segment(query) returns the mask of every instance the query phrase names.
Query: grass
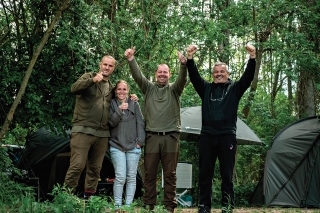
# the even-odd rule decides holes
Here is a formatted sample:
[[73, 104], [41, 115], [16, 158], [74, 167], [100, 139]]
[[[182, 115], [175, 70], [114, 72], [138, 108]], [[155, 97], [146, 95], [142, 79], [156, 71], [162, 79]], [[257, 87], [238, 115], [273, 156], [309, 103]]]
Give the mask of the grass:
[[[293, 208], [271, 208], [261, 207], [263, 208], [248, 207], [244, 208], [240, 207], [233, 210], [233, 213], [320, 213], [320, 209], [311, 209]], [[176, 210], [175, 208], [175, 213], [196, 213], [198, 212], [196, 208], [177, 208]], [[137, 208], [134, 210], [129, 210], [128, 213], [145, 213], [145, 210], [144, 210]], [[211, 213], [221, 213], [221, 209], [211, 209]], [[163, 211], [158, 211], [161, 209], [157, 209], [159, 210], [155, 212], [161, 213], [165, 213], [166, 212], [163, 208]], [[106, 211], [111, 213], [115, 212], [113, 211], [109, 210], [111, 211]]]
[[[49, 202], [36, 202], [34, 195], [26, 193], [22, 196], [17, 190], [17, 187], [14, 188], [15, 194], [13, 190], [5, 191], [11, 195], [6, 197], [6, 193], [0, 193], [0, 212], [7, 213], [84, 213], [115, 213], [115, 208], [111, 197], [105, 196], [92, 196], [87, 202], [73, 194], [62, 186], [56, 186], [52, 192], [53, 200]], [[320, 208], [316, 209], [290, 208], [285, 208], [247, 207], [236, 207], [232, 213], [320, 213]], [[141, 208], [142, 204], [142, 200], [138, 199], [129, 207], [124, 207], [124, 210], [129, 213], [148, 213], [148, 210]], [[177, 207], [174, 213], [197, 213], [198, 211], [196, 207], [190, 208]], [[153, 213], [166, 213], [164, 206], [160, 205], [156, 205]], [[222, 209], [213, 208], [210, 213], [220, 213]]]

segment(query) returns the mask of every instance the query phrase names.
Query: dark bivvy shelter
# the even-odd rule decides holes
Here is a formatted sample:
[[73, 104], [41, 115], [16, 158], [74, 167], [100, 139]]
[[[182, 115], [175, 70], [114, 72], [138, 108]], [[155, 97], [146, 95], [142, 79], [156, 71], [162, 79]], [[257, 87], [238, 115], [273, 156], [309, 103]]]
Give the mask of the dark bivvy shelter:
[[320, 208], [320, 117], [314, 116], [299, 120], [289, 125], [280, 131], [273, 139], [272, 147], [267, 154], [264, 171], [264, 174], [251, 197], [250, 203], [256, 205], [264, 205], [268, 207], [274, 206], [308, 208]]
[[[18, 168], [26, 171], [26, 176], [21, 181], [30, 186], [36, 186], [39, 199], [43, 201], [52, 199], [49, 195], [55, 185], [58, 184], [62, 185], [70, 162], [70, 138], [66, 137], [63, 135], [56, 134], [44, 127], [43, 127], [26, 137], [26, 144], [21, 156], [17, 165]], [[108, 151], [105, 156], [100, 174], [100, 179], [97, 190], [97, 193], [102, 192], [106, 195], [111, 196], [113, 192], [112, 187], [112, 181], [115, 176], [114, 170]], [[143, 184], [140, 172], [137, 173], [137, 184], [135, 198], [142, 196], [142, 192]], [[84, 188], [85, 172], [83, 172], [80, 178], [78, 186], [76, 191], [79, 196], [82, 196]]]

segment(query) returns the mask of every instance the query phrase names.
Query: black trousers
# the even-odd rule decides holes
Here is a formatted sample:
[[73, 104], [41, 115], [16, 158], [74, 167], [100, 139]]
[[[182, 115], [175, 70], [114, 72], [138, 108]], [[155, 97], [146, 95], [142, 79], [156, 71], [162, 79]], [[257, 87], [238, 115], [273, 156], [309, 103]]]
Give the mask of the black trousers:
[[235, 162], [235, 157], [237, 146], [236, 135], [225, 135], [215, 136], [205, 135], [201, 135], [199, 141], [199, 167], [200, 171], [199, 176], [199, 183], [200, 193], [199, 204], [202, 205], [207, 206], [211, 208], [212, 186], [212, 181], [214, 173], [214, 169], [217, 158], [218, 158], [220, 167], [220, 172], [222, 180], [221, 188], [222, 196], [221, 203], [223, 207], [227, 207], [229, 205], [234, 206], [234, 192], [233, 177], [233, 173]]

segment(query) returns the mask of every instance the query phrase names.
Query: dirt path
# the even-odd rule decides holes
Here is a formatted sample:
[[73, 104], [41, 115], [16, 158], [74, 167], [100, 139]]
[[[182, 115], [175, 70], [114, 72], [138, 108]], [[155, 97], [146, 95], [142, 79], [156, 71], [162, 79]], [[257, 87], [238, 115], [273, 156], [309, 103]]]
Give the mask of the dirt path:
[[[234, 209], [233, 213], [320, 213], [320, 209], [308, 209], [290, 208], [237, 208], [235, 209]], [[175, 213], [196, 213], [198, 212], [197, 209], [176, 209]], [[212, 208], [211, 213], [221, 213], [221, 210], [219, 209], [213, 209]]]

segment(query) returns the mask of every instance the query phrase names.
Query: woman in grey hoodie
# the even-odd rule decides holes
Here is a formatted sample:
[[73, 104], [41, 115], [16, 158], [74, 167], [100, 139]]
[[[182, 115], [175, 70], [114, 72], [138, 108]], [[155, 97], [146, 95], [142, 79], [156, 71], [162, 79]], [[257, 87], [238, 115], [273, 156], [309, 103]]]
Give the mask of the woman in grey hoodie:
[[124, 184], [126, 184], [125, 205], [128, 206], [132, 203], [136, 188], [136, 179], [137, 169], [141, 153], [141, 148], [144, 144], [145, 140], [145, 123], [138, 102], [133, 101], [128, 98], [129, 86], [127, 82], [123, 80], [119, 80], [114, 89], [116, 98], [111, 101], [110, 112], [111, 117], [110, 117], [109, 121], [111, 137], [109, 141], [110, 145], [110, 152], [111, 158], [115, 171], [115, 179], [113, 187], [115, 207], [116, 207], [116, 212], [120, 212], [122, 204], [122, 197]]

